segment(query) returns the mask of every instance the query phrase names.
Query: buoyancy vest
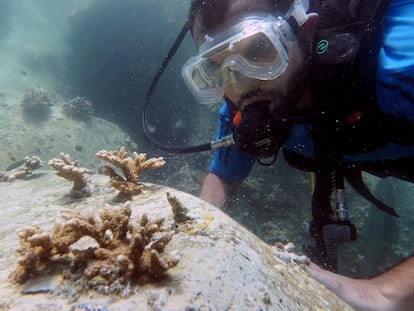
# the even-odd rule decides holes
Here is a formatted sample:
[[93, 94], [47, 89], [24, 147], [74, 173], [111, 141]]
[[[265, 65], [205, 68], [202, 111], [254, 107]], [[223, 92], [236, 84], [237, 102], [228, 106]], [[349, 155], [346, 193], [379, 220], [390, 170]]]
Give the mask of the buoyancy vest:
[[[345, 166], [342, 155], [369, 152], [390, 143], [414, 145], [414, 125], [408, 120], [394, 118], [381, 112], [377, 106], [376, 79], [378, 57], [383, 31], [383, 22], [390, 0], [316, 0], [311, 7], [320, 14], [319, 27], [314, 38], [313, 55], [313, 67], [311, 73], [312, 101], [312, 132], [314, 157], [311, 163], [302, 157], [287, 157], [287, 161], [292, 165], [303, 169], [303, 163], [316, 173], [315, 188], [312, 199], [312, 213], [315, 222], [322, 223], [332, 217], [331, 196], [334, 189], [344, 189], [344, 177], [348, 178], [352, 186], [367, 199], [389, 214], [396, 215], [394, 210], [375, 199], [362, 182], [361, 171], [365, 170], [385, 178], [388, 167], [380, 167], [373, 165], [368, 169], [363, 167]], [[406, 176], [405, 180], [414, 180], [414, 176]], [[395, 166], [396, 162], [392, 162], [390, 166]]]
[[315, 36], [313, 52], [313, 68], [311, 76], [314, 113], [316, 123], [320, 122], [334, 130], [334, 138], [337, 142], [340, 153], [354, 154], [371, 151], [390, 143], [405, 145], [414, 145], [414, 126], [410, 120], [386, 115], [380, 111], [377, 101], [376, 80], [378, 64], [378, 56], [383, 34], [383, 22], [390, 0], [353, 0], [349, 1], [339, 0], [323, 0], [313, 3], [320, 15], [319, 26]]

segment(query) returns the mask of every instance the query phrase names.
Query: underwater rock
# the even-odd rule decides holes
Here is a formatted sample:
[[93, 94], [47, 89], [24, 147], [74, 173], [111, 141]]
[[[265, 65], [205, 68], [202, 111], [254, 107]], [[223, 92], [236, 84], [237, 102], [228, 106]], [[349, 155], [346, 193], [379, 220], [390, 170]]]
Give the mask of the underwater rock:
[[[26, 310], [28, 306], [35, 305], [38, 310], [84, 310], [92, 308], [103, 310], [158, 310], [162, 311], [203, 310], [352, 310], [331, 292], [308, 276], [301, 265], [291, 261], [285, 263], [273, 254], [273, 247], [265, 243], [220, 210], [194, 196], [163, 186], [146, 184], [146, 195], [135, 196], [126, 204], [108, 204], [112, 199], [113, 193], [92, 193], [91, 197], [62, 205], [55, 200], [59, 192], [64, 193], [66, 188], [64, 180], [53, 178], [53, 173], [47, 171], [39, 178], [4, 184], [5, 191], [0, 192], [0, 227], [2, 231], [0, 241], [4, 246], [0, 256], [0, 310]], [[47, 267], [39, 273], [59, 272], [64, 266], [63, 281], [50, 292], [33, 295], [21, 294], [24, 285], [12, 284], [7, 278], [18, 257], [13, 251], [17, 242], [15, 231], [16, 226], [32, 227], [37, 222], [42, 229], [30, 235], [39, 237], [30, 241], [33, 246], [36, 241], [44, 241], [45, 247], [36, 253], [38, 258], [45, 254], [53, 255], [58, 248], [63, 254], [54, 258], [62, 265], [53, 269]], [[174, 258], [179, 257], [179, 262], [166, 271], [162, 278], [139, 277], [137, 282], [121, 273], [112, 283], [108, 282], [107, 266], [122, 270], [130, 255], [121, 246], [112, 248], [113, 241], [118, 241], [128, 250], [130, 245], [126, 240], [134, 238], [130, 232], [141, 232], [143, 223], [156, 231], [143, 249], [157, 249], [160, 242], [165, 247], [161, 257], [170, 254]], [[176, 231], [172, 208], [167, 198], [167, 192], [178, 200], [192, 218]], [[90, 175], [91, 185], [95, 188], [106, 183], [107, 177], [100, 175]], [[7, 199], [11, 192], [22, 193], [22, 189], [30, 192], [30, 196], [24, 195]], [[56, 243], [54, 228], [57, 219], [60, 243]], [[106, 230], [105, 234], [100, 233], [108, 220], [114, 230]], [[70, 228], [77, 228], [77, 234], [68, 234]], [[86, 269], [88, 274], [95, 276], [88, 280], [84, 274]], [[135, 229], [131, 231], [126, 224], [127, 220]], [[85, 259], [98, 255], [102, 259]], [[171, 238], [164, 236], [175, 230]], [[67, 260], [71, 260], [75, 264], [67, 266]], [[53, 246], [50, 251], [50, 236]], [[116, 276], [109, 273], [109, 279]], [[82, 237], [75, 242], [77, 235]], [[158, 220], [163, 219], [161, 226]]]

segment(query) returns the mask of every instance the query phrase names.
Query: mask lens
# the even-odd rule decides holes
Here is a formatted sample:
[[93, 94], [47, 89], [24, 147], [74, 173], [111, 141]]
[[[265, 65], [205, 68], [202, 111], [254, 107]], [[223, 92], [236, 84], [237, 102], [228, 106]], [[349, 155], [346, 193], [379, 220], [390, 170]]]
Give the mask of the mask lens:
[[250, 42], [246, 42], [246, 48], [241, 53], [246, 59], [252, 62], [270, 62], [274, 60], [277, 56], [277, 52], [272, 42], [263, 33], [259, 33], [252, 38], [248, 38]]
[[[289, 56], [289, 49], [287, 45], [280, 44], [278, 40], [272, 40], [263, 33], [256, 33], [255, 35], [244, 39], [234, 44], [233, 47], [234, 52], [227, 57], [221, 66], [221, 71], [224, 80], [234, 83], [238, 81], [234, 79], [235, 76], [261, 80], [272, 80], [276, 78], [285, 71], [288, 64]], [[235, 71], [239, 72], [239, 74], [235, 75]]]
[[221, 101], [223, 96], [223, 81], [219, 72], [219, 66], [207, 59], [202, 59], [194, 62], [194, 59], [190, 59], [183, 67], [182, 71], [182, 75], [187, 85], [194, 96], [200, 103], [207, 104], [217, 103]]
[[211, 88], [215, 88], [220, 89], [221, 87], [220, 78], [218, 73], [219, 67], [215, 64], [208, 60], [206, 60], [199, 65], [192, 73], [192, 78], [194, 82], [200, 90]]

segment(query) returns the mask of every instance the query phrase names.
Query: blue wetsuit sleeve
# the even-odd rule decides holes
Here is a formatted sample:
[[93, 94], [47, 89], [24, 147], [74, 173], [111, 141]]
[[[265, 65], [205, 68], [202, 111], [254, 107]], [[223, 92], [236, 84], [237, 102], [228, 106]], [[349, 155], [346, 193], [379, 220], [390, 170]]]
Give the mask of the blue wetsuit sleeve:
[[414, 123], [414, 41], [413, 37], [414, 29], [414, 0], [392, 0], [386, 16], [383, 42], [379, 55], [378, 78], [377, 83], [378, 105], [382, 112], [397, 118], [405, 118]]
[[[255, 158], [249, 156], [235, 149], [235, 146], [227, 147], [215, 149], [214, 157], [210, 167], [210, 171], [224, 180], [228, 182], [234, 182], [243, 180], [248, 176], [255, 162]], [[221, 108], [219, 114], [217, 139], [221, 138], [232, 133], [234, 128], [232, 121], [232, 116], [229, 105], [226, 102]]]

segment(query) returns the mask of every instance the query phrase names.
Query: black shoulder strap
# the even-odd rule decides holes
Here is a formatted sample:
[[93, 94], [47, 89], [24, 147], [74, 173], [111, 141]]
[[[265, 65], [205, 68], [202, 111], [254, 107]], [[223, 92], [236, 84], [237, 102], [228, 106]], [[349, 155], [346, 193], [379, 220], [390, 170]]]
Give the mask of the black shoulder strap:
[[395, 209], [389, 206], [374, 196], [369, 189], [363, 180], [362, 175], [361, 169], [351, 168], [344, 171], [344, 176], [346, 179], [354, 189], [356, 191], [363, 197], [378, 208], [380, 210], [392, 216], [399, 217]]
[[316, 0], [314, 7], [319, 13], [320, 17], [319, 26], [314, 38], [313, 59], [316, 64], [337, 64], [350, 62], [356, 57], [364, 40], [374, 34], [378, 32], [378, 28], [382, 21], [391, 0]]
[[355, 16], [357, 20], [365, 21], [366, 32], [372, 32], [376, 29], [383, 19], [390, 4], [392, 0], [370, 0], [366, 1], [362, 0], [350, 1], [353, 2], [359, 2], [359, 9], [355, 12], [357, 13]]
[[380, 23], [391, 0], [320, 0], [319, 6], [320, 24], [314, 39], [313, 56], [314, 67], [311, 74], [312, 86], [312, 101], [314, 120], [313, 134], [314, 148], [314, 155], [317, 168], [315, 172], [315, 190], [312, 197], [312, 213], [314, 222], [321, 223], [332, 216], [331, 196], [334, 189], [343, 189], [344, 185], [343, 166], [342, 160], [343, 148], [339, 134], [338, 114], [343, 107], [338, 102], [344, 94], [350, 96], [347, 92], [349, 75], [359, 54], [364, 53], [367, 47], [378, 32]]

